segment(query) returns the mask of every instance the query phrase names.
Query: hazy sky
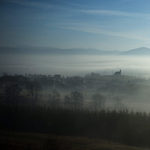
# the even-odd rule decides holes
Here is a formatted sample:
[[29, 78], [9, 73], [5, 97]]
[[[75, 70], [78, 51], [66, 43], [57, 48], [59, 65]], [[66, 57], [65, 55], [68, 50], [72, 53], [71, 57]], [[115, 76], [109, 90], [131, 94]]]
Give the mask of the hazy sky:
[[128, 50], [144, 46], [150, 48], [150, 0], [0, 0], [0, 46], [20, 46], [24, 45], [29, 46], [48, 46], [60, 48], [76, 48], [78, 47], [87, 48], [91, 47], [103, 50]]

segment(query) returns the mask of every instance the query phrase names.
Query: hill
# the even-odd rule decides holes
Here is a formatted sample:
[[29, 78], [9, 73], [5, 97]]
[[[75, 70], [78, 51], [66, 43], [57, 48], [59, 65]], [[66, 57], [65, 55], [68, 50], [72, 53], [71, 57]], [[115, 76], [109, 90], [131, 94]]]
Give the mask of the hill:
[[80, 137], [63, 136], [59, 136], [47, 134], [35, 133], [16, 132], [4, 131], [0, 131], [0, 149], [5, 149], [9, 150], [13, 149], [18, 150], [24, 150], [28, 149], [33, 150], [51, 150], [49, 149], [56, 150], [101, 150], [147, 150], [149, 149], [133, 147], [104, 140], [100, 139], [92, 139]]
[[137, 56], [135, 55], [139, 56], [137, 55], [141, 56], [141, 55], [145, 56], [150, 55], [150, 49], [145, 47], [142, 47], [134, 49], [127, 51], [126, 51], [120, 54], [123, 55], [131, 55], [132, 56], [134, 55]]

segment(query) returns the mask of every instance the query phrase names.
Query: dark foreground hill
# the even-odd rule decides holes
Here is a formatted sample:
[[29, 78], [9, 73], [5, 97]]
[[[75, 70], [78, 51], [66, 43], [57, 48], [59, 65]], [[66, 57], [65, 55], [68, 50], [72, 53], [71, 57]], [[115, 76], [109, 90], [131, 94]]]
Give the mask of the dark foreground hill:
[[[105, 139], [105, 140], [123, 144], [130, 146], [141, 147], [146, 148], [150, 148], [150, 142], [149, 144], [150, 138], [150, 114], [135, 112], [130, 112], [127, 110], [122, 110], [118, 111], [114, 110], [113, 111], [105, 110], [95, 111], [91, 111], [80, 109], [72, 109], [51, 107], [41, 106], [29, 106], [15, 105], [17, 106], [11, 105], [5, 105], [1, 104], [0, 107], [0, 112], [1, 116], [0, 123], [0, 129], [7, 131], [27, 132], [34, 133], [41, 133], [42, 135], [46, 133], [48, 134], [68, 136], [81, 137]], [[7, 144], [12, 143], [8, 139], [5, 143]], [[6, 138], [6, 135], [2, 136]], [[77, 142], [79, 145], [81, 143]], [[16, 137], [15, 135], [12, 137]], [[28, 139], [28, 137], [25, 138]]]
[[149, 149], [133, 147], [120, 144], [100, 139], [92, 139], [80, 137], [63, 136], [59, 136], [47, 134], [35, 133], [16, 132], [6, 131], [0, 131], [0, 149], [3, 150], [28, 150], [26, 149], [35, 150], [147, 150]]

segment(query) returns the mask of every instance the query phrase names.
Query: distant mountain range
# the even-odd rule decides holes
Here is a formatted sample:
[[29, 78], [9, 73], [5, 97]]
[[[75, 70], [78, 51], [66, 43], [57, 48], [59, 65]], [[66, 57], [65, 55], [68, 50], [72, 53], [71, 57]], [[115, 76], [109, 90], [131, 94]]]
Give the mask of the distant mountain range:
[[50, 47], [37, 47], [23, 46], [21, 47], [0, 47], [0, 54], [44, 54], [48, 55], [49, 54], [66, 55], [98, 55], [132, 55], [130, 56], [137, 55], [149, 55], [150, 57], [150, 49], [145, 47], [138, 48], [123, 52], [121, 51], [108, 51], [95, 49], [91, 48], [85, 49], [81, 48], [63, 49], [56, 48]]
[[70, 55], [86, 55], [84, 54], [89, 55], [114, 55], [119, 54], [119, 51], [107, 51], [101, 50], [90, 48], [86, 49], [80, 48], [64, 49], [55, 48], [51, 47], [31, 47], [26, 46], [22, 47], [0, 47], [0, 54], [49, 54]]

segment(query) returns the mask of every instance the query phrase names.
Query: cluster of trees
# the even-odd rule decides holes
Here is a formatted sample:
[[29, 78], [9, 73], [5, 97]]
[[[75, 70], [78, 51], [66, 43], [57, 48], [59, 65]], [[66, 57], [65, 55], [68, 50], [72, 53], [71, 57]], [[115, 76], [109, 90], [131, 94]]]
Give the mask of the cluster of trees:
[[80, 109], [57, 108], [55, 107], [33, 106], [29, 106], [21, 105], [17, 106], [13, 105], [4, 105], [0, 104], [0, 129], [16, 131], [27, 132], [32, 132], [47, 133], [60, 135], [81, 136], [93, 138], [100, 138], [121, 143], [133, 146], [137, 146], [150, 148], [150, 114], [143, 113], [129, 112], [128, 110], [116, 111], [100, 110], [102, 111], [92, 111]]
[[65, 102], [66, 105], [70, 104], [68, 105], [72, 105], [73, 103], [74, 107], [74, 108], [78, 108], [82, 106], [83, 104], [83, 100], [84, 100], [83, 96], [80, 92], [74, 91], [72, 92], [68, 95], [67, 94], [64, 98]]
[[[23, 95], [21, 95], [22, 89], [18, 84], [13, 84], [9, 86], [7, 86], [4, 90], [4, 94], [5, 102], [8, 104], [14, 104], [12, 105], [23, 104], [21, 103], [23, 99]], [[26, 86], [27, 94], [30, 98], [30, 104], [34, 105], [38, 103], [38, 101], [40, 98], [42, 90], [43, 90], [41, 84], [36, 80], [32, 81], [28, 81]], [[64, 96], [64, 103], [65, 105], [74, 106], [74, 108], [77, 108], [82, 107], [84, 100], [83, 94], [81, 92], [75, 91], [73, 91], [69, 94]], [[52, 106], [60, 106], [61, 102], [60, 94], [56, 89], [52, 89], [48, 96], [48, 98], [47, 103], [48, 103]]]
[[[27, 96], [23, 95], [22, 93], [23, 91], [21, 87], [17, 84], [13, 84], [5, 87], [4, 92], [5, 103], [10, 104], [16, 105], [19, 104], [25, 104], [36, 105], [39, 101], [41, 97], [41, 93], [43, 92], [43, 89], [41, 85], [37, 80], [32, 80], [34, 81], [28, 81], [26, 85], [26, 88]], [[47, 103], [51, 106], [59, 107], [63, 105], [62, 104], [66, 107], [78, 108], [82, 108], [84, 103], [84, 98], [82, 93], [78, 91], [73, 91], [68, 94], [64, 95], [64, 97], [62, 101], [60, 93], [55, 89], [52, 89], [49, 93], [50, 94], [45, 93], [45, 95], [46, 103]], [[90, 104], [91, 108], [97, 110], [101, 109], [105, 102], [105, 97], [102, 95], [97, 93], [97, 94], [92, 95]], [[25, 90], [24, 91], [25, 93]]]

